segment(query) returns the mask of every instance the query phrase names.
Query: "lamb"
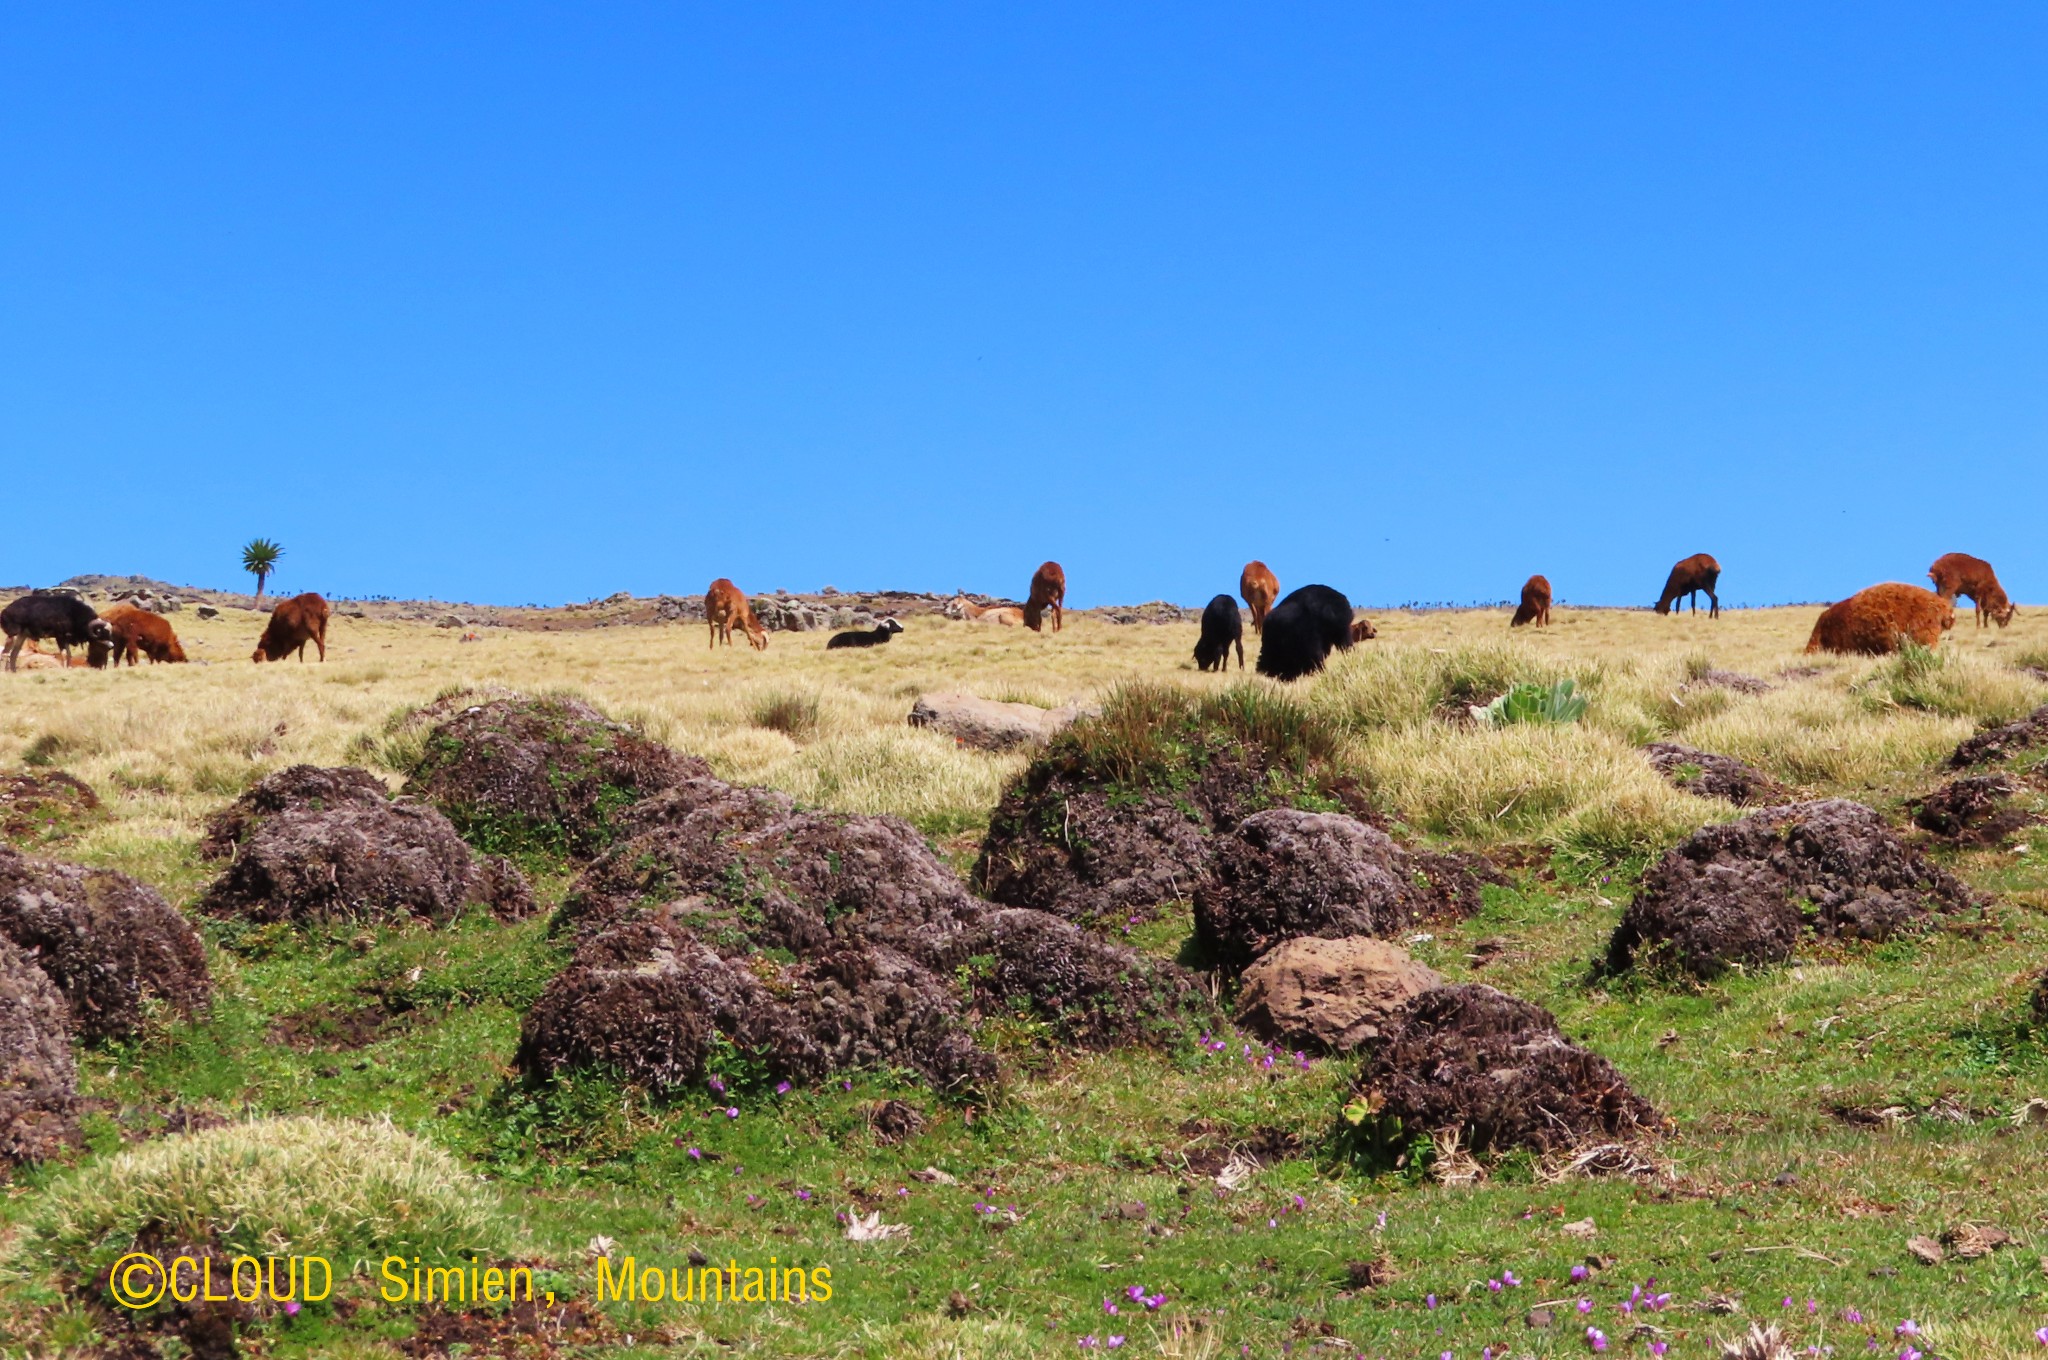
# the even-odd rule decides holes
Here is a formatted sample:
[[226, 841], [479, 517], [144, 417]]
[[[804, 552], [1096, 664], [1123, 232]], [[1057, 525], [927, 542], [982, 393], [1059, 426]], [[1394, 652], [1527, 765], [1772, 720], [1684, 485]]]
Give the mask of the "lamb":
[[114, 636], [110, 625], [75, 592], [36, 592], [16, 599], [0, 611], [0, 631], [5, 634], [4, 654], [6, 671], [17, 671], [20, 651], [31, 640], [48, 638], [58, 646], [66, 667], [71, 666], [70, 650], [73, 646], [95, 643], [111, 645]]
[[1710, 601], [1710, 618], [1718, 618], [1718, 599], [1715, 589], [1721, 569], [1720, 564], [1709, 554], [1699, 553], [1682, 560], [1673, 566], [1654, 611], [1661, 615], [1670, 614], [1673, 603], [1683, 596], [1691, 600], [1693, 611], [1697, 613], [1697, 595], [1701, 590], [1708, 594]]
[[2010, 601], [1998, 580], [1990, 563], [1963, 553], [1948, 553], [1937, 559], [1930, 567], [1928, 574], [1941, 597], [1952, 602], [1960, 595], [1967, 596], [1973, 601], [1977, 626], [1981, 628], [1993, 620], [2002, 629], [2008, 625], [2016, 613], [2016, 606]]
[[866, 648], [888, 643], [893, 636], [904, 631], [901, 625], [895, 618], [886, 618], [873, 629], [844, 631], [834, 634], [826, 644], [827, 649]]
[[1235, 645], [1240, 672], [1245, 666], [1242, 642], [1242, 619], [1234, 599], [1226, 594], [1217, 594], [1207, 605], [1202, 613], [1200, 637], [1194, 648], [1194, 658], [1200, 671], [1228, 672], [1230, 648]]
[[1288, 682], [1322, 670], [1331, 649], [1347, 650], [1354, 644], [1354, 624], [1352, 606], [1343, 594], [1327, 586], [1316, 584], [1301, 587], [1288, 595], [1268, 614], [1257, 663], [1258, 673]]
[[1942, 633], [1952, 628], [1956, 618], [1954, 603], [1920, 587], [1899, 583], [1877, 584], [1829, 607], [1818, 619], [1805, 650], [1853, 654], [1880, 655], [1899, 650], [1902, 638], [1930, 648], [1940, 643]]
[[948, 605], [948, 613], [957, 612], [958, 616], [967, 621], [1010, 627], [1022, 626], [1026, 621], [1024, 608], [1016, 605], [1006, 604], [979, 605], [968, 599], [966, 595], [960, 593]]
[[1538, 627], [1548, 626], [1552, 592], [1547, 578], [1539, 574], [1530, 576], [1522, 589], [1521, 602], [1511, 620], [1510, 627], [1518, 627], [1533, 623]]
[[1240, 594], [1250, 608], [1253, 630], [1262, 634], [1266, 619], [1279, 595], [1278, 579], [1264, 562], [1255, 559], [1244, 566], [1240, 579]]

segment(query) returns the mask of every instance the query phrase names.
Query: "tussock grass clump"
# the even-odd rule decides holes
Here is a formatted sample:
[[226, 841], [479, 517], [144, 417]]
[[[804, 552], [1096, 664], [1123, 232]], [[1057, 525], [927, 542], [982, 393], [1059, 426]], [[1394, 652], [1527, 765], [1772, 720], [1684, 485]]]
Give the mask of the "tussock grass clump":
[[396, 1254], [438, 1261], [509, 1256], [521, 1247], [523, 1234], [492, 1193], [454, 1158], [385, 1122], [370, 1123], [302, 1116], [255, 1121], [155, 1140], [76, 1171], [50, 1185], [17, 1253], [15, 1267], [48, 1268], [83, 1279], [106, 1267], [148, 1233], [158, 1242], [203, 1245], [254, 1255], [313, 1252], [339, 1263]]
[[2010, 667], [1989, 664], [1966, 654], [1925, 647], [1908, 641], [1897, 655], [1882, 662], [1853, 687], [1866, 706], [1879, 713], [1892, 708], [1912, 709], [1947, 716], [2002, 722], [2021, 716], [2037, 703], [2042, 687], [2031, 677]]
[[1337, 726], [1299, 700], [1268, 684], [1247, 681], [1217, 692], [1203, 693], [1174, 685], [1132, 681], [1117, 686], [1105, 697], [1100, 714], [1074, 723], [1051, 741], [1039, 764], [1092, 781], [1127, 789], [1183, 787], [1203, 764], [1226, 750], [1256, 746], [1270, 769], [1286, 770], [1299, 778], [1335, 760], [1343, 744]]
[[750, 720], [754, 726], [778, 732], [797, 742], [809, 741], [817, 735], [821, 726], [821, 702], [817, 693], [798, 691], [775, 691], [764, 695], [755, 701], [750, 711]]
[[1526, 646], [1503, 642], [1443, 648], [1365, 644], [1333, 660], [1309, 700], [1317, 712], [1347, 730], [1370, 731], [1421, 721], [1439, 713], [1482, 705], [1523, 683], [1548, 688], [1567, 680], [1596, 689], [1608, 669], [1600, 662], [1585, 662], [1569, 667]]

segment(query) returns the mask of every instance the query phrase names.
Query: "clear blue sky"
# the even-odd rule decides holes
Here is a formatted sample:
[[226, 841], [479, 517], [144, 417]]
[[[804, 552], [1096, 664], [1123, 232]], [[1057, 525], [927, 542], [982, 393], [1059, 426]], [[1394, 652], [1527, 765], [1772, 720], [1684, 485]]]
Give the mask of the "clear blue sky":
[[1832, 599], [1960, 548], [1993, 559], [2016, 598], [2048, 602], [2048, 7], [2033, 5], [975, 4], [15, 4], [0, 19], [0, 459], [10, 483], [0, 582], [47, 582], [88, 570], [230, 585], [239, 544], [260, 533], [287, 545], [279, 588], [520, 602], [698, 590], [721, 574], [751, 590], [892, 587], [1020, 592], [1041, 558], [1064, 562], [1074, 603], [1208, 598], [1259, 555], [1291, 586], [1321, 579], [1367, 603], [1505, 598], [1542, 570], [1565, 601], [1649, 603], [1674, 558], [1715, 552], [1729, 601]]

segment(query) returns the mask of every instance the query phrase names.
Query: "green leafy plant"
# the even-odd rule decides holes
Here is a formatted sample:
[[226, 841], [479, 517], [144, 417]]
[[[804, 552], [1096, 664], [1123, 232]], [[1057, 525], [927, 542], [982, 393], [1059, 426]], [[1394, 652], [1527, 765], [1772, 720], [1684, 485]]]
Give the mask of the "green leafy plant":
[[1531, 683], [1517, 684], [1488, 704], [1482, 711], [1489, 726], [1496, 727], [1529, 722], [1558, 724], [1576, 722], [1586, 711], [1589, 701], [1575, 692], [1575, 681], [1564, 679], [1549, 686]]
[[259, 606], [268, 577], [273, 573], [283, 553], [282, 547], [274, 541], [259, 537], [250, 541], [242, 550], [241, 561], [243, 569], [256, 577], [255, 603]]

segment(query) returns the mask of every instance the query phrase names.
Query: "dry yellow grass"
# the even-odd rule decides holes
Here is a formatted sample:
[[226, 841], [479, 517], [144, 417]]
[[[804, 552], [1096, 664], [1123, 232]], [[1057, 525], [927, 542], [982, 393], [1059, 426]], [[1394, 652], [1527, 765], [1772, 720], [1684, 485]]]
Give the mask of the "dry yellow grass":
[[[904, 723], [911, 701], [923, 689], [965, 687], [992, 697], [1056, 705], [1137, 677], [1216, 687], [1191, 666], [1194, 625], [1118, 626], [1077, 616], [1056, 636], [919, 617], [887, 648], [827, 653], [822, 634], [775, 634], [767, 651], [707, 647], [701, 624], [542, 634], [488, 629], [479, 643], [427, 625], [336, 619], [327, 664], [250, 664], [258, 616], [234, 610], [214, 622], [174, 616], [196, 665], [101, 672], [44, 670], [0, 677], [0, 763], [64, 767], [99, 787], [113, 813], [72, 851], [177, 886], [202, 817], [265, 772], [298, 761], [342, 763], [396, 711], [459, 684], [576, 691], [742, 781], [770, 784], [827, 807], [904, 814], [937, 831], [974, 826], [1023, 759], [970, 752]], [[1672, 791], [1631, 750], [1663, 734], [1742, 758], [1805, 790], [1875, 796], [1902, 789], [1982, 719], [2013, 717], [2048, 698], [2048, 689], [2008, 661], [2048, 653], [2048, 613], [2026, 608], [2007, 631], [1960, 626], [1942, 646], [1939, 672], [1906, 682], [1896, 661], [1802, 655], [1816, 609], [1799, 607], [1663, 618], [1641, 611], [1555, 609], [1551, 629], [1508, 631], [1505, 610], [1377, 615], [1381, 633], [1296, 692], [1347, 732], [1347, 756], [1390, 809], [1425, 831], [1484, 840], [1580, 840], [1612, 850], [1642, 849], [1728, 811]], [[1432, 714], [1522, 679], [1575, 678], [1593, 702], [1582, 723], [1566, 728], [1460, 729]], [[1756, 696], [1685, 684], [1707, 664], [1760, 677], [1778, 687]]]

